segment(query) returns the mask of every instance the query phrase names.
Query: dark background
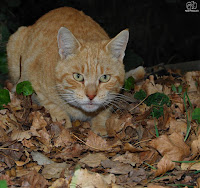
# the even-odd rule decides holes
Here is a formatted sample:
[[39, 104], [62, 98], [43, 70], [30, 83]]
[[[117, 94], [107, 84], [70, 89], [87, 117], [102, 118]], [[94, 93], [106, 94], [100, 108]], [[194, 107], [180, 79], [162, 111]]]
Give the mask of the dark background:
[[[96, 21], [106, 30], [110, 37], [113, 37], [125, 28], [129, 28], [130, 32], [130, 38], [125, 58], [126, 70], [142, 64], [146, 67], [152, 66], [161, 63], [170, 64], [195, 60], [200, 60], [200, 12], [185, 12], [186, 8], [186, 1], [178, 0], [0, 0], [0, 27], [1, 51], [5, 51], [5, 46], [8, 39], [9, 35], [16, 31], [17, 28], [22, 25], [27, 26], [32, 24], [41, 16], [52, 9], [64, 6], [69, 6], [81, 10], [91, 17]], [[198, 9], [200, 10], [200, 1], [195, 1], [199, 5]]]

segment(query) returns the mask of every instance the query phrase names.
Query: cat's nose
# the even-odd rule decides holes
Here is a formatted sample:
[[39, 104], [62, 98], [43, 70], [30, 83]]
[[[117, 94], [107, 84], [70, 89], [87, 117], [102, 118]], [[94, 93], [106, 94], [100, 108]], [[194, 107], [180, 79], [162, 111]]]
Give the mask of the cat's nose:
[[91, 100], [93, 100], [94, 99], [96, 95], [92, 94], [88, 94], [87, 97]]

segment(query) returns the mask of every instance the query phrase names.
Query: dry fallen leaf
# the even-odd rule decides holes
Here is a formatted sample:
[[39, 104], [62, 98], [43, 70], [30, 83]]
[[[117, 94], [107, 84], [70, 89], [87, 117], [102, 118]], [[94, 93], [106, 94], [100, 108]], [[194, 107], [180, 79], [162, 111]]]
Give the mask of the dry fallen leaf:
[[27, 186], [31, 188], [44, 188], [48, 185], [48, 181], [40, 174], [35, 171], [32, 171], [30, 172], [26, 175], [22, 177], [22, 182], [21, 187], [27, 187]]
[[185, 120], [177, 120], [173, 118], [169, 117], [168, 121], [167, 119], [166, 127], [169, 128], [169, 133], [172, 134], [173, 132], [180, 133], [184, 135], [186, 135], [187, 129], [187, 122], [186, 124]]
[[15, 129], [17, 130], [13, 130], [11, 136], [11, 140], [23, 141], [21, 140], [25, 139], [30, 139], [31, 138], [31, 134], [30, 131], [23, 131], [19, 130]]
[[36, 161], [38, 165], [45, 165], [55, 163], [53, 161], [40, 152], [34, 151], [33, 152], [32, 150], [31, 155], [33, 159], [33, 161]]
[[93, 154], [90, 153], [84, 157], [79, 161], [85, 164], [90, 167], [93, 167], [94, 168], [99, 166], [101, 162], [102, 161], [107, 159], [108, 158], [104, 155], [106, 154], [100, 153], [95, 153]]
[[106, 129], [108, 136], [114, 136], [123, 129], [126, 122], [123, 120], [125, 119], [119, 118], [118, 114], [112, 114], [110, 118], [108, 118], [108, 120], [106, 122]]
[[169, 156], [165, 155], [164, 155], [160, 161], [159, 161], [157, 165], [157, 169], [155, 173], [155, 176], [158, 176], [162, 174], [165, 174], [166, 172], [171, 170], [174, 169], [175, 165], [175, 162], [171, 162], [173, 161], [167, 157]]
[[65, 163], [55, 163], [44, 165], [44, 167], [42, 171], [42, 174], [46, 179], [59, 178], [61, 174], [64, 170], [64, 175], [65, 177], [69, 176], [69, 172], [68, 168], [69, 166], [68, 164], [64, 162]]
[[181, 169], [184, 170], [198, 170], [199, 172], [200, 168], [200, 163], [198, 162], [196, 163], [182, 163], [181, 165]]
[[112, 174], [106, 175], [102, 175], [98, 173], [94, 173], [90, 172], [86, 169], [79, 169], [75, 171], [74, 175], [70, 184], [70, 187], [78, 187], [85, 188], [89, 187], [94, 188], [94, 187], [99, 188], [111, 188], [109, 187], [113, 184], [111, 183], [115, 183], [115, 176]]
[[68, 179], [60, 178], [58, 179], [54, 182], [53, 183], [49, 188], [66, 188], [64, 187], [68, 188], [69, 182], [66, 180]]
[[47, 123], [42, 115], [39, 111], [35, 112], [32, 112], [33, 119], [32, 126], [33, 127], [35, 128], [33, 129], [39, 130], [47, 126]]
[[182, 134], [179, 134], [175, 132], [168, 136], [166, 135], [162, 135], [155, 139], [151, 141], [150, 142], [150, 146], [154, 148], [159, 151], [159, 152], [163, 157], [164, 159], [161, 160], [158, 166], [158, 171], [157, 169], [156, 174], [157, 176], [166, 172], [169, 170], [172, 170], [175, 165], [176, 164], [172, 165], [173, 164], [169, 161], [180, 161], [182, 160], [190, 154], [190, 149], [188, 145], [183, 141], [183, 137]]
[[191, 145], [191, 150], [192, 158], [195, 158], [200, 152], [200, 135], [199, 135], [197, 140], [193, 140], [192, 144]]
[[72, 145], [70, 144], [74, 142], [74, 141], [71, 136], [69, 131], [63, 127], [62, 126], [59, 136], [54, 139], [54, 146], [58, 147], [61, 146], [67, 146]]
[[112, 149], [112, 148], [105, 139], [104, 139], [93, 132], [91, 131], [89, 131], [86, 143], [87, 147], [88, 145], [90, 150], [94, 150], [107, 151]]
[[102, 160], [101, 164], [106, 170], [107, 168], [107, 172], [109, 172], [113, 174], [127, 174], [133, 170], [133, 167], [129, 164], [122, 163], [118, 161], [112, 161], [108, 159], [103, 161]]
[[79, 144], [73, 144], [73, 145], [66, 147], [62, 150], [61, 151], [56, 153], [55, 156], [55, 158], [60, 158], [65, 160], [74, 158], [75, 157], [79, 157], [82, 151], [83, 151], [83, 147]]
[[141, 159], [140, 161], [138, 153], [131, 153], [127, 151], [124, 155], [121, 155], [114, 157], [113, 161], [117, 161], [127, 164], [132, 164], [130, 165], [135, 166], [136, 163], [141, 163]]

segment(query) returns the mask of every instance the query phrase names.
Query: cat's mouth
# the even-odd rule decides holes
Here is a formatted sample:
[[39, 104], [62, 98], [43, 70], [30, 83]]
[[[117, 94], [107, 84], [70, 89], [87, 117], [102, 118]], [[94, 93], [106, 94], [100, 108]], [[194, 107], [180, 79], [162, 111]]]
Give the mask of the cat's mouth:
[[84, 111], [89, 112], [93, 112], [97, 110], [100, 106], [101, 105], [91, 102], [87, 102], [89, 103], [85, 103], [81, 105], [81, 107]]

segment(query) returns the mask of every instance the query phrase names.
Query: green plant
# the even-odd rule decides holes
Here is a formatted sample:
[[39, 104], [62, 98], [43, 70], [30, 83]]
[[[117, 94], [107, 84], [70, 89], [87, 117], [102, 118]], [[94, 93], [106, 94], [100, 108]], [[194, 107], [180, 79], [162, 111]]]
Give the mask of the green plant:
[[145, 91], [141, 89], [139, 91], [134, 94], [134, 98], [138, 100], [144, 100], [145, 99], [147, 95]]
[[16, 91], [17, 94], [21, 94], [21, 93], [25, 96], [27, 96], [32, 95], [34, 91], [30, 82], [28, 81], [24, 81], [22, 82], [17, 84]]
[[5, 180], [0, 180], [0, 188], [7, 188], [8, 186], [7, 185], [7, 181]]
[[199, 124], [200, 122], [200, 108], [195, 108], [193, 112], [192, 113], [192, 120], [196, 120]]
[[156, 118], [160, 118], [159, 117], [163, 116], [164, 109], [164, 105], [165, 105], [169, 106], [170, 104], [170, 100], [168, 96], [163, 93], [161, 93], [157, 92], [157, 93], [152, 94], [149, 96], [148, 97], [144, 102], [147, 106], [152, 106], [152, 116]]
[[9, 91], [5, 89], [0, 89], [0, 109], [3, 109], [3, 105], [7, 105], [10, 101], [10, 98]]
[[135, 81], [133, 77], [129, 77], [129, 78], [125, 80], [124, 89], [128, 91], [133, 90], [131, 89], [135, 89], [134, 88]]

